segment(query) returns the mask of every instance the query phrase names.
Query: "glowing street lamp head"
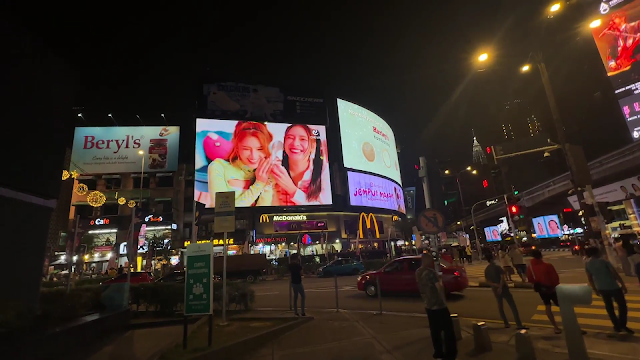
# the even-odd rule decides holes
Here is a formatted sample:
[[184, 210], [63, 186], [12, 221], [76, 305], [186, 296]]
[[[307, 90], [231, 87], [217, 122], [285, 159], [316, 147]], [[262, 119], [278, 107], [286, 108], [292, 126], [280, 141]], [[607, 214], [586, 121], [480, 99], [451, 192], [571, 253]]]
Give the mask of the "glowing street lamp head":
[[474, 170], [473, 169], [472, 174], [476, 175], [474, 174], [477, 174], [477, 170]]
[[593, 21], [592, 21], [589, 26], [591, 28], [596, 28], [600, 27], [602, 23], [601, 19], [597, 19]]
[[520, 70], [522, 71], [520, 72], [524, 72], [522, 73], [526, 72], [530, 70], [530, 65], [528, 64], [526, 64], [522, 66]]
[[552, 5], [549, 10], [551, 11], [549, 12], [556, 12], [561, 9], [561, 5], [560, 3], [556, 3]]
[[482, 62], [487, 60], [488, 58], [488, 54], [486, 53], [484, 53], [480, 55], [479, 54], [478, 61]]
[[140, 155], [144, 155], [144, 151], [143, 150], [139, 150], [138, 153]]
[[447, 168], [444, 172], [444, 174], [448, 175], [449, 173], [450, 175], [450, 170], [448, 169]]
[[472, 167], [471, 166], [467, 166], [466, 169], [467, 171], [471, 171], [472, 169]]

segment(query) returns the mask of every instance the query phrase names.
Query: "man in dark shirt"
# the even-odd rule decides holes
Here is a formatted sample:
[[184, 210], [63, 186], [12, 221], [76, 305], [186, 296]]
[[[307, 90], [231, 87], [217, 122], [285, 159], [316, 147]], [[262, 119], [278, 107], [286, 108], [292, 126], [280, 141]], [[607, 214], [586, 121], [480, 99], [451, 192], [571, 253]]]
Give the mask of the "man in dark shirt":
[[300, 259], [298, 254], [293, 254], [290, 258], [289, 270], [291, 275], [291, 285], [293, 292], [294, 296], [293, 300], [294, 312], [295, 316], [299, 316], [297, 309], [298, 294], [301, 298], [301, 315], [306, 317], [305, 310], [305, 295], [304, 288], [302, 284], [302, 267], [300, 264]]
[[509, 328], [510, 326], [504, 310], [503, 300], [505, 300], [511, 309], [518, 329], [527, 329], [522, 323], [513, 297], [505, 280], [505, 272], [501, 267], [493, 262], [493, 254], [486, 254], [486, 259], [489, 264], [485, 269], [485, 278], [490, 285], [497, 300], [499, 313], [504, 323], [505, 328]]

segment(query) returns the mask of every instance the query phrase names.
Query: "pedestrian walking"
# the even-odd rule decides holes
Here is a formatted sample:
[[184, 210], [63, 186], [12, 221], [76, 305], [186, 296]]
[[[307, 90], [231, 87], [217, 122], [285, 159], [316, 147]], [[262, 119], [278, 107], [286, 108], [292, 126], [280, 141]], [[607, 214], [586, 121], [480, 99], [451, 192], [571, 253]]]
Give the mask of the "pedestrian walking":
[[[602, 297], [607, 312], [614, 327], [614, 332], [619, 332], [624, 331], [630, 334], [634, 334], [634, 331], [627, 327], [627, 306], [625, 296], [627, 289], [622, 279], [610, 262], [602, 258], [598, 248], [591, 247], [586, 250], [588, 261], [586, 262], [585, 269], [589, 284], [596, 295]], [[618, 314], [616, 314], [613, 303], [614, 299], [618, 308]]]
[[615, 245], [615, 250], [622, 267], [623, 272], [627, 276], [633, 276], [633, 271], [631, 270], [631, 266], [629, 261], [627, 252], [628, 246], [625, 246], [622, 240], [618, 240]]
[[457, 343], [452, 319], [445, 300], [445, 292], [442, 284], [441, 279], [435, 269], [435, 262], [430, 253], [423, 253], [421, 259], [421, 267], [417, 270], [415, 275], [424, 304], [428, 319], [434, 351], [432, 358], [452, 360], [457, 358]]
[[527, 329], [522, 323], [518, 312], [516, 304], [506, 282], [506, 278], [504, 270], [498, 265], [494, 263], [492, 258], [487, 258], [488, 264], [484, 271], [485, 279], [490, 285], [497, 301], [499, 313], [506, 329], [511, 327], [504, 311], [504, 305], [503, 301], [506, 301], [512, 311], [516, 325], [518, 329]]
[[507, 251], [506, 245], [502, 245], [498, 253], [499, 260], [502, 267], [508, 280], [509, 281], [513, 281], [511, 277], [514, 272], [511, 260]]
[[465, 250], [465, 247], [461, 246], [459, 246], [457, 250], [458, 251], [460, 260], [463, 267], [464, 267], [465, 259], [467, 258]]
[[473, 254], [470, 246], [469, 244], [466, 248], [467, 262], [470, 264], [472, 264], [472, 260]]
[[542, 253], [538, 250], [533, 250], [532, 253], [533, 258], [527, 271], [527, 277], [529, 281], [534, 284], [534, 291], [538, 293], [545, 306], [546, 314], [554, 329], [554, 333], [559, 334], [563, 331], [557, 326], [551, 307], [552, 302], [559, 307], [557, 295], [555, 288], [559, 283], [559, 277], [553, 265], [545, 262], [542, 259]]
[[293, 292], [293, 302], [294, 312], [295, 316], [299, 316], [297, 308], [298, 295], [301, 299], [300, 304], [301, 302], [301, 316], [306, 316], [305, 311], [305, 293], [304, 288], [302, 284], [302, 267], [300, 264], [300, 258], [298, 254], [292, 254], [290, 258], [289, 270], [291, 275], [291, 285]]
[[524, 255], [522, 249], [518, 246], [514, 244], [510, 246], [509, 255], [517, 273], [520, 277], [523, 282], [527, 281], [526, 280], [526, 272], [527, 268], [526, 264], [524, 260]]

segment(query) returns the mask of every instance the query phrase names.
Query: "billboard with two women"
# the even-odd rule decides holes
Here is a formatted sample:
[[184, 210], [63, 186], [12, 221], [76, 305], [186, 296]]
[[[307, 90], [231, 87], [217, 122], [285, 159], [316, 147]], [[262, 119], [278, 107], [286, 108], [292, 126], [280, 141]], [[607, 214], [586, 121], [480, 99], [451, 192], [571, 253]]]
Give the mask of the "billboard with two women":
[[267, 206], [285, 206], [332, 205], [332, 198], [325, 126], [230, 120], [204, 119], [196, 119], [196, 132], [195, 165], [196, 172], [194, 196], [195, 200], [209, 208], [214, 207], [214, 193], [224, 191], [234, 191], [236, 195], [236, 207]]

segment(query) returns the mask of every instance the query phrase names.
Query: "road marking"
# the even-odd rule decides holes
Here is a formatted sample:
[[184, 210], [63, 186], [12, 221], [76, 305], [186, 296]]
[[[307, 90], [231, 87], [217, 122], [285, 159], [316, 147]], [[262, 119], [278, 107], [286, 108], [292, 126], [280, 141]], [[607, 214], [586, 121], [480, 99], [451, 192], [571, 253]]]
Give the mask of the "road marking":
[[[579, 324], [586, 325], [591, 325], [607, 327], [612, 327], [612, 322], [608, 319], [605, 320], [603, 319], [577, 318]], [[626, 326], [632, 329], [640, 330], [640, 323], [632, 322], [628, 322]], [[532, 317], [532, 320], [548, 321], [547, 315], [539, 315], [537, 314]], [[561, 322], [562, 320], [560, 316], [554, 316], [557, 322]]]
[[279, 294], [279, 292], [269, 292], [267, 293], [258, 293], [254, 295], [266, 295]]
[[[640, 301], [640, 296], [625, 295], [625, 299], [628, 301], [631, 300]], [[595, 299], [600, 299], [602, 298], [594, 294], [592, 294], [592, 298]]]
[[[627, 307], [629, 308], [640, 309], [640, 304], [631, 303], [627, 303]], [[603, 301], [593, 301], [591, 305], [603, 306], [604, 307], [605, 305]]]
[[[586, 308], [578, 307], [574, 307], [575, 313], [580, 314], [590, 314], [603, 315], [607, 315], [606, 309]], [[636, 317], [640, 318], [640, 312], [634, 311], [628, 311], [628, 317]], [[545, 306], [540, 304], [537, 308], [538, 311], [545, 311]], [[552, 306], [552, 312], [558, 312], [560, 311], [559, 307]], [[637, 303], [633, 305], [637, 305], [640, 307]]]

